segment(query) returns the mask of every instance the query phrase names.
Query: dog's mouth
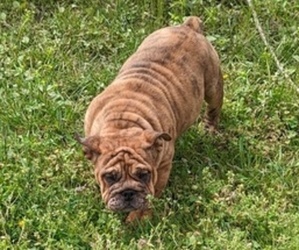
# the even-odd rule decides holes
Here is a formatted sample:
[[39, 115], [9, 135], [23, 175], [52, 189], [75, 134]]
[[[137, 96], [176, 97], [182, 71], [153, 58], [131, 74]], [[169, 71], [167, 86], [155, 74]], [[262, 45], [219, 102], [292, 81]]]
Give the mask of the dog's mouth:
[[140, 192], [130, 189], [128, 189], [114, 195], [109, 199], [107, 205], [108, 209], [109, 209], [116, 212], [128, 212], [136, 210], [142, 210], [146, 208], [148, 204], [148, 202], [146, 198], [146, 194], [144, 192]]

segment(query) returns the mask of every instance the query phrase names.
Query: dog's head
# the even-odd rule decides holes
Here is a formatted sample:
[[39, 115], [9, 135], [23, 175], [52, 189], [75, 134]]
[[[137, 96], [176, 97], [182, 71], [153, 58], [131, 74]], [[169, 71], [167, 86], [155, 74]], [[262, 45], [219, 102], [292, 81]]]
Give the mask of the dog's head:
[[111, 133], [104, 136], [91, 136], [83, 139], [77, 136], [77, 139], [83, 146], [83, 150], [87, 158], [92, 161], [95, 166], [95, 176], [100, 186], [103, 199], [108, 208], [114, 211], [122, 211], [127, 212], [140, 209], [146, 209], [147, 205], [147, 196], [155, 194], [154, 187], [157, 180], [157, 166], [161, 160], [161, 153], [163, 149], [164, 142], [171, 140], [171, 136], [167, 133], [145, 130], [133, 130], [128, 129], [115, 133]]

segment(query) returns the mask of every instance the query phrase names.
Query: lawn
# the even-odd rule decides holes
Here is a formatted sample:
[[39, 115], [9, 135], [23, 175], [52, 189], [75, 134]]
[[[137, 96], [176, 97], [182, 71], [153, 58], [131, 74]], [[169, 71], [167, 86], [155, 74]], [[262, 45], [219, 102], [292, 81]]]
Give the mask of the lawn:
[[[57, 1], [27, 0], [19, 1], [1, 0], [0, 5], [0, 231], [0, 249], [234, 249], [299, 249], [299, 33], [299, 1], [271, 0], [255, 1], [250, 8], [247, 1], [208, 0], [140, 1], [120, 0], [116, 1], [76, 0]], [[104, 208], [91, 166], [84, 158], [80, 147], [73, 138], [75, 132], [83, 134], [83, 120], [85, 111], [91, 99], [113, 80], [123, 62], [149, 33], [163, 26], [180, 24], [187, 15], [199, 15], [204, 21], [205, 33], [217, 50], [221, 58], [225, 82], [225, 96], [219, 134], [214, 136], [205, 133], [200, 122], [187, 131], [177, 142], [174, 164], [169, 183], [161, 199], [152, 199], [154, 218], [133, 225], [124, 224], [125, 215], [112, 213]]]

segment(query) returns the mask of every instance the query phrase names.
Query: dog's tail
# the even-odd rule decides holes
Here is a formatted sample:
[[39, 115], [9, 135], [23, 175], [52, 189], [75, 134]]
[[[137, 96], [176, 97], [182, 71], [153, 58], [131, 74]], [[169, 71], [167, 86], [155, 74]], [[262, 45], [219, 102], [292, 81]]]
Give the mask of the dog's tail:
[[196, 32], [201, 34], [205, 33], [203, 31], [203, 23], [199, 17], [193, 16], [191, 16], [187, 18], [183, 24], [184, 25], [188, 26], [190, 28]]

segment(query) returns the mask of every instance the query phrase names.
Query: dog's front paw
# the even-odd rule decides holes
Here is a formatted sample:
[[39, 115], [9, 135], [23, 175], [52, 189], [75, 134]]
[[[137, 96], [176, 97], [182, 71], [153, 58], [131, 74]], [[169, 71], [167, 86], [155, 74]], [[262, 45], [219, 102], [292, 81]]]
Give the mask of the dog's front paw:
[[136, 221], [137, 220], [143, 220], [149, 218], [151, 218], [152, 214], [152, 210], [148, 209], [146, 210], [137, 210], [130, 212], [126, 219], [126, 223], [131, 223]]

